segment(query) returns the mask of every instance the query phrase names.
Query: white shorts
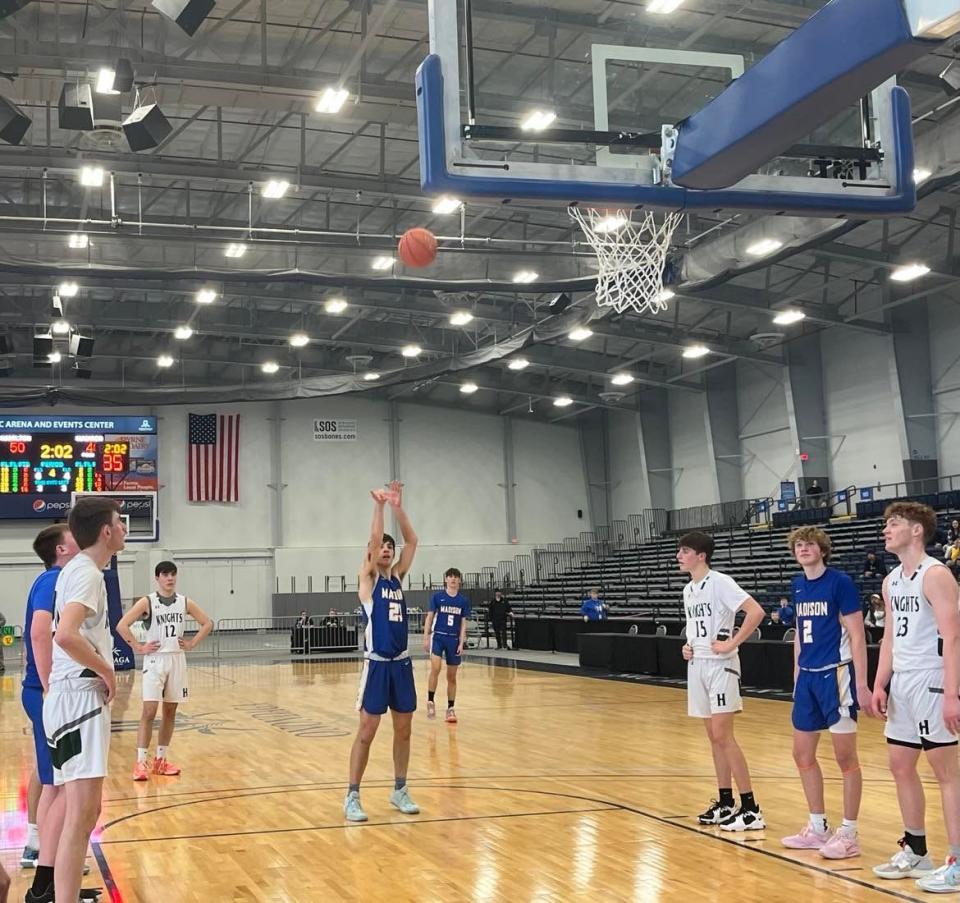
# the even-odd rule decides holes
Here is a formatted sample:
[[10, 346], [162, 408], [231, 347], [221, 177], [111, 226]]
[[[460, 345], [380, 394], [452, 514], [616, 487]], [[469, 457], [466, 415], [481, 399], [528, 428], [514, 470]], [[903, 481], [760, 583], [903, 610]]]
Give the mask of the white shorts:
[[944, 676], [942, 668], [894, 673], [892, 679], [889, 692], [885, 736], [890, 743], [924, 749], [958, 743], [957, 737], [948, 731], [943, 721], [943, 688]]
[[725, 659], [717, 659], [693, 658], [688, 664], [688, 716], [706, 719], [716, 714], [739, 712], [743, 709], [740, 688], [740, 671], [739, 656]]
[[90, 689], [91, 679], [59, 681], [53, 684], [43, 703], [43, 723], [53, 768], [54, 784], [59, 786], [67, 782], [82, 779], [102, 778], [106, 776], [111, 733], [110, 709], [105, 700], [105, 689]]
[[143, 662], [142, 689], [142, 697], [145, 702], [181, 703], [187, 699], [188, 693], [186, 655], [182, 652], [176, 653], [161, 653], [145, 656]]

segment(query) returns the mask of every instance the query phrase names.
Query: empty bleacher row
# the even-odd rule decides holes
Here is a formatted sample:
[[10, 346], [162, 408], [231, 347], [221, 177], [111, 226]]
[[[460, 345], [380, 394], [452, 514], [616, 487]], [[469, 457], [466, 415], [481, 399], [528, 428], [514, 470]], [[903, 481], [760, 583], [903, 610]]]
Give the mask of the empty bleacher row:
[[[524, 586], [507, 589], [514, 612], [518, 616], [547, 617], [575, 615], [591, 588], [598, 588], [611, 616], [651, 616], [663, 622], [682, 618], [681, 592], [688, 579], [676, 565], [677, 535], [651, 540], [637, 547], [614, 550], [603, 556], [587, 551], [577, 553], [581, 560], [564, 571]], [[788, 594], [792, 578], [799, 570], [786, 544], [789, 528], [734, 528], [715, 533], [716, 546], [712, 565], [731, 576], [767, 608], [775, 607], [781, 595]], [[864, 578], [864, 562], [868, 551], [875, 551], [889, 571], [897, 562], [883, 552], [882, 520], [877, 517], [866, 519], [845, 519], [821, 525], [830, 535], [833, 545], [832, 565], [847, 572], [855, 580], [864, 598], [881, 589], [882, 577]], [[953, 512], [940, 512], [939, 521], [944, 534]], [[939, 548], [930, 547], [931, 553], [941, 557]]]

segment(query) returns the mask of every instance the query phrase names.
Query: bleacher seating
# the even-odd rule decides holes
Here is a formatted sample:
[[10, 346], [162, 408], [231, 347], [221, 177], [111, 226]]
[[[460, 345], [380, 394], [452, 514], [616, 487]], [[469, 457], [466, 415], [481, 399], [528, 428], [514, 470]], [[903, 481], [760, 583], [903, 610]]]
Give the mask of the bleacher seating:
[[[675, 558], [678, 538], [667, 537], [635, 547], [618, 550], [601, 559], [590, 561], [569, 571], [508, 592], [515, 615], [544, 616], [577, 615], [582, 600], [593, 587], [598, 587], [613, 616], [653, 616], [661, 621], [682, 620], [681, 596], [687, 577], [678, 570]], [[771, 609], [777, 606], [780, 596], [789, 594], [791, 578], [799, 571], [785, 543], [790, 529], [773, 527], [768, 529], [736, 529], [715, 533], [716, 547], [712, 565], [733, 577], [764, 606]], [[867, 519], [846, 519], [823, 525], [834, 543], [831, 565], [846, 571], [857, 583], [864, 599], [881, 588], [882, 578], [864, 579], [863, 565], [867, 552], [872, 550], [881, 556], [888, 571], [896, 564], [895, 559], [883, 552], [882, 520], [876, 517]], [[944, 531], [955, 513], [948, 510], [939, 513], [939, 526]], [[931, 554], [941, 558], [940, 550], [930, 547]]]

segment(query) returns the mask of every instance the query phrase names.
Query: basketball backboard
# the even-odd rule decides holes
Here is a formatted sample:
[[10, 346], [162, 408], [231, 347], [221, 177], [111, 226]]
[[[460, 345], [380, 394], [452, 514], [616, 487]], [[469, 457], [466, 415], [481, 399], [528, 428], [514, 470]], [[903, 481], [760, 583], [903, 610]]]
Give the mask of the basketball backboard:
[[517, 52], [514, 25], [474, 10], [470, 0], [428, 0], [431, 53], [416, 74], [422, 187], [427, 194], [508, 201], [514, 199], [672, 209], [734, 209], [819, 215], [885, 216], [909, 211], [916, 205], [910, 101], [894, 75], [960, 29], [960, 2], [945, 0], [832, 0], [816, 12], [800, 9], [780, 28], [749, 26], [740, 18], [680, 6], [670, 17], [650, 13], [657, 0], [645, 0], [621, 35], [602, 25], [564, 28], [575, 7], [559, 0], [556, 17], [547, 15]]
[[159, 538], [159, 523], [156, 492], [72, 492], [71, 497], [71, 505], [75, 504], [78, 498], [85, 495], [115, 498], [121, 506], [121, 516], [127, 527], [127, 543], [142, 543], [157, 542]]

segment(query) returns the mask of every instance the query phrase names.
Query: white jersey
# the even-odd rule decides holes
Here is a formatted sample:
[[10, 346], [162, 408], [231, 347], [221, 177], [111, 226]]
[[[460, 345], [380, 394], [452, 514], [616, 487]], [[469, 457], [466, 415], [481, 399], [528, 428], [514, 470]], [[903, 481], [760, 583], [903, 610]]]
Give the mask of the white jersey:
[[711, 570], [701, 580], [688, 582], [683, 591], [684, 608], [687, 620], [686, 627], [687, 644], [693, 648], [695, 659], [722, 659], [736, 657], [736, 651], [724, 656], [712, 652], [711, 645], [716, 638], [727, 639], [733, 634], [736, 613], [749, 596], [730, 576]]
[[889, 575], [887, 587], [891, 605], [892, 616], [893, 672], [898, 673], [910, 671], [939, 669], [943, 667], [942, 644], [932, 606], [923, 591], [923, 579], [934, 567], [944, 567], [944, 563], [930, 556], [924, 556], [913, 575], [904, 574], [902, 565], [897, 566]]
[[157, 592], [148, 594], [149, 608], [149, 619], [146, 626], [147, 642], [156, 642], [160, 644], [158, 653], [176, 653], [182, 651], [178, 641], [183, 637], [186, 617], [186, 596], [178, 594], [171, 598], [161, 598]]
[[[62, 570], [58, 576], [55, 587], [54, 631], [59, 623], [65, 607], [72, 603], [80, 603], [88, 610], [87, 615], [80, 627], [80, 635], [92, 644], [102, 659], [113, 669], [113, 641], [109, 623], [106, 588], [102, 571], [86, 553], [80, 551]], [[89, 680], [90, 689], [102, 688], [102, 681], [95, 673], [74, 661], [55, 641], [53, 645], [50, 684], [65, 680]], [[82, 682], [74, 685], [78, 688], [84, 687]]]

